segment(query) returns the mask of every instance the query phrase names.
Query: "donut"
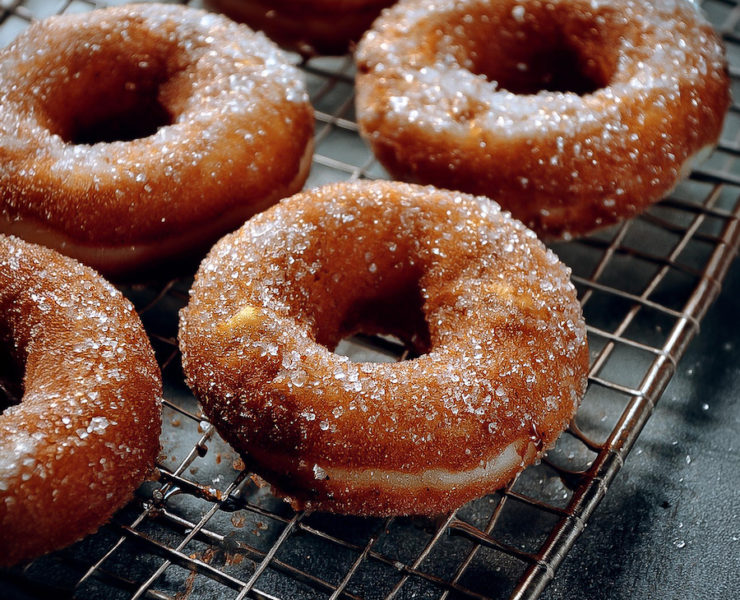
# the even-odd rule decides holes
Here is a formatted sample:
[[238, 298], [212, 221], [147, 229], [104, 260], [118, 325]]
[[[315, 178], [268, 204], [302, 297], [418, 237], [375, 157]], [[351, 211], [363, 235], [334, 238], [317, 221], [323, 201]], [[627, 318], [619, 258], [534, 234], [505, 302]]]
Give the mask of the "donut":
[[308, 174], [312, 152], [313, 115], [299, 72], [272, 42], [221, 16], [179, 6], [154, 4], [127, 6], [53, 17], [30, 25], [0, 56], [0, 231], [53, 247], [111, 276], [136, 277], [141, 269], [150, 270], [203, 254], [218, 238], [242, 224], [248, 217], [301, 188]]
[[361, 133], [378, 159], [394, 178], [490, 196], [542, 237], [568, 239], [632, 216], [667, 195], [695, 163], [708, 155], [718, 139], [729, 101], [729, 81], [721, 42], [695, 6], [686, 0], [402, 0], [379, 18], [357, 47], [357, 115]]
[[[527, 229], [486, 198], [407, 184], [378, 181], [334, 184], [295, 195], [259, 215], [217, 243], [201, 265], [181, 317], [179, 335], [186, 378], [212, 424], [256, 472], [297, 508], [363, 515], [438, 514], [499, 488], [551, 446], [573, 415], [585, 389], [588, 360], [586, 330], [568, 269]], [[355, 362], [332, 351], [340, 340], [357, 332], [393, 334], [414, 349], [418, 357], [395, 363]]]
[[67, 545], [98, 529], [113, 513], [131, 498], [135, 487], [151, 473], [159, 450], [161, 378], [151, 346], [136, 314], [119, 292], [92, 270], [51, 250], [0, 234], [0, 390], [0, 400], [0, 566], [12, 565]]
[[382, 9], [393, 4], [396, 0], [204, 0], [206, 8], [220, 12], [257, 30], [263, 31], [273, 40], [306, 56], [321, 54], [330, 55], [345, 54], [370, 26]]

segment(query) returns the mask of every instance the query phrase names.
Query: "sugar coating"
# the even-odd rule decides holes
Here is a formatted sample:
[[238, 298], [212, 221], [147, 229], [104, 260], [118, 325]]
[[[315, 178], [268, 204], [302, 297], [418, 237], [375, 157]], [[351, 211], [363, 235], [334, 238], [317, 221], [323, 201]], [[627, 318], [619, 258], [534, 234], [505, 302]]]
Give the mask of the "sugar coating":
[[[300, 73], [270, 40], [221, 16], [179, 6], [141, 4], [54, 17], [33, 24], [0, 54], [0, 230], [55, 246], [108, 272], [133, 268], [128, 263], [173, 257], [190, 247], [209, 244], [259, 210], [300, 189], [308, 172], [312, 147], [313, 115]], [[128, 141], [74, 143], [79, 131], [118, 116], [140, 120], [158, 104], [172, 122], [158, 127], [154, 133]]]
[[22, 403], [7, 407], [0, 416], [0, 565], [9, 565], [69, 544], [96, 529], [130, 498], [136, 486], [152, 471], [159, 448], [161, 377], [146, 335], [130, 303], [114, 288], [89, 269], [54, 252], [0, 234], [0, 342], [9, 346], [23, 376]]
[[[259, 473], [302, 506], [362, 514], [436, 513], [495, 489], [551, 445], [573, 415], [584, 390], [588, 362], [585, 327], [568, 269], [525, 228], [488, 199], [395, 182], [335, 184], [294, 196], [247, 222], [240, 230], [220, 240], [200, 267], [188, 306], [181, 312], [180, 341], [186, 378], [219, 432], [257, 467]], [[417, 347], [420, 357], [398, 363], [356, 363], [331, 351], [342, 338], [356, 331], [393, 333]], [[410, 479], [425, 493], [409, 493]]]
[[729, 80], [721, 42], [693, 4], [683, 0], [402, 0], [375, 22], [357, 49], [357, 110], [361, 132], [381, 162], [397, 178], [488, 195], [542, 235], [567, 238], [630, 216], [666, 195], [683, 175], [682, 170], [703, 147], [716, 144], [729, 103]]

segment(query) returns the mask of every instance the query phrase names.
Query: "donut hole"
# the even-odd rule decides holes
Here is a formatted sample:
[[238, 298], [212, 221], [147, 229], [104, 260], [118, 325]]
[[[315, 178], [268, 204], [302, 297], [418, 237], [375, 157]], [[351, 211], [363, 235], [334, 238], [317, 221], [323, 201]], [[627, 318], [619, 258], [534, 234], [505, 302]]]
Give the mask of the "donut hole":
[[485, 76], [489, 81], [496, 81], [499, 88], [521, 95], [535, 94], [541, 91], [560, 92], [570, 92], [580, 95], [592, 93], [604, 87], [608, 82], [605, 77], [589, 68], [588, 60], [583, 60], [575, 49], [563, 44], [542, 48], [523, 47], [514, 49], [509, 56], [510, 60], [497, 62], [488, 61], [475, 67], [474, 73]]
[[23, 396], [22, 371], [16, 359], [10, 349], [12, 345], [2, 342], [0, 344], [0, 414], [11, 406], [19, 404]]
[[49, 129], [69, 144], [89, 144], [132, 141], [153, 135], [160, 128], [174, 123], [174, 114], [167, 106], [175, 73], [163, 56], [144, 55], [131, 49], [123, 48], [120, 52], [114, 48], [104, 47], [97, 61], [91, 61], [89, 57], [73, 55], [67, 68], [74, 76], [52, 80], [46, 96], [57, 100], [44, 106]]
[[110, 107], [110, 112], [103, 112], [90, 116], [80, 115], [69, 132], [67, 142], [74, 144], [83, 144], [108, 143], [118, 141], [125, 142], [147, 137], [156, 133], [160, 127], [173, 124], [172, 118], [166, 108], [161, 105], [155, 94], [133, 98], [128, 98], [118, 106]]
[[[360, 345], [371, 350], [374, 346], [380, 351], [376, 360], [362, 358], [363, 362], [387, 362], [390, 356], [413, 358], [426, 353], [430, 347], [430, 336], [423, 310], [424, 301], [418, 274], [410, 269], [394, 269], [389, 264], [379, 268], [377, 277], [369, 278], [361, 277], [359, 269], [350, 270], [348, 264], [348, 278], [338, 283], [336, 279], [329, 277], [325, 280], [317, 281], [314, 290], [314, 305], [323, 307], [315, 314], [314, 337], [317, 342], [333, 352], [353, 358], [350, 354], [355, 341]], [[360, 340], [352, 340], [358, 335]]]
[[547, 9], [544, 3], [539, 9], [528, 6], [528, 12], [517, 13], [515, 9], [496, 19], [486, 19], [493, 27], [478, 26], [475, 31], [459, 26], [453, 29], [454, 35], [445, 37], [452, 40], [452, 48], [460, 63], [476, 75], [481, 75], [491, 82], [496, 82], [498, 88], [520, 95], [535, 94], [542, 91], [571, 93], [586, 95], [608, 86], [617, 67], [616, 52], [609, 52], [607, 35], [602, 24], [597, 24], [594, 17]]
[[[375, 362], [383, 361], [382, 354], [392, 353], [406, 360], [415, 358], [428, 352], [430, 345], [430, 336], [428, 326], [422, 309], [424, 301], [417, 281], [410, 281], [399, 287], [374, 297], [356, 300], [345, 315], [339, 330], [344, 333], [342, 341], [349, 342], [356, 334], [377, 338], [368, 345], [376, 346], [383, 351]], [[336, 352], [340, 344], [336, 344], [332, 349]]]

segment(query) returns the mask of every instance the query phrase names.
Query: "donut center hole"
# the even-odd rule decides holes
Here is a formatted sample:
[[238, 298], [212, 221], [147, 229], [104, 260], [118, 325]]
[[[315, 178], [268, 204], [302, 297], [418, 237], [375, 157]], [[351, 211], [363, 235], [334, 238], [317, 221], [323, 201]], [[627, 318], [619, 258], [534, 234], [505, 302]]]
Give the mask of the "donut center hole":
[[4, 343], [0, 343], [0, 414], [11, 406], [20, 404], [23, 394], [22, 373], [14, 356], [11, 354], [9, 345]]
[[474, 73], [485, 76], [489, 81], [496, 81], [499, 88], [520, 95], [536, 94], [541, 91], [562, 92], [570, 92], [580, 95], [592, 93], [605, 86], [607, 82], [593, 69], [587, 68], [588, 60], [583, 61], [575, 50], [564, 45], [550, 48], [522, 48], [506, 61], [476, 65]]
[[[87, 52], [72, 53], [65, 68], [73, 76], [52, 80], [45, 96], [56, 99], [44, 104], [48, 127], [67, 143], [92, 145], [97, 143], [126, 142], [151, 136], [161, 127], [173, 124], [175, 115], [168, 108], [176, 78], [165, 60], [167, 53], [166, 47], [151, 55], [144, 55], [134, 47], [118, 49], [106, 45], [101, 47], [94, 61]], [[131, 35], [136, 37], [137, 32], [132, 30]]]
[[343, 337], [335, 347], [334, 352], [347, 357], [356, 362], [391, 362], [412, 359], [426, 353], [430, 345], [430, 337], [428, 327], [422, 310], [423, 300], [417, 280], [413, 280], [397, 288], [366, 299], [356, 300], [347, 312], [340, 327], [340, 331]]
[[108, 143], [118, 141], [126, 142], [147, 137], [156, 133], [160, 127], [173, 124], [171, 116], [154, 95], [144, 95], [146, 96], [128, 98], [114, 106], [103, 107], [91, 114], [78, 116], [69, 133], [66, 141], [73, 144], [83, 144]]
[[374, 363], [397, 362], [414, 358], [419, 355], [402, 340], [395, 336], [387, 334], [368, 334], [358, 333], [341, 340], [334, 350], [335, 354], [347, 357], [354, 362], [362, 363], [367, 362]]
[[516, 8], [492, 23], [501, 23], [492, 31], [480, 26], [481, 31], [456, 40], [454, 45], [458, 48], [458, 59], [472, 72], [496, 83], [498, 88], [520, 95], [535, 94], [542, 91], [557, 92], [570, 92], [580, 95], [590, 94], [608, 85], [616, 67], [616, 57], [610, 55], [603, 28], [595, 25], [590, 18], [547, 9], [541, 14], [530, 12], [516, 12]]

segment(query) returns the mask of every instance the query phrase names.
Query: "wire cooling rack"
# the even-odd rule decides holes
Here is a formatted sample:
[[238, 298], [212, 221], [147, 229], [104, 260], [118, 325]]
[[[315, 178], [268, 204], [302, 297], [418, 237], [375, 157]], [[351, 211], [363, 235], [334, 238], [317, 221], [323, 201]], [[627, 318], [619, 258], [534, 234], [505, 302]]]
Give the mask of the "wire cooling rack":
[[[176, 600], [204, 598], [358, 599], [536, 598], [551, 579], [609, 487], [676, 368], [676, 364], [716, 295], [740, 241], [740, 106], [733, 103], [720, 144], [715, 153], [664, 201], [637, 218], [584, 239], [553, 246], [572, 269], [588, 325], [591, 353], [590, 388], [572, 425], [541, 463], [526, 470], [503, 490], [435, 519], [408, 518], [376, 519], [297, 513], [254, 481], [237, 455], [218, 436], [183, 383], [176, 341], [177, 311], [186, 303], [189, 278], [158, 285], [123, 289], [137, 307], [155, 348], [165, 381], [163, 451], [158, 463], [160, 479], [143, 484], [134, 500], [97, 533], [74, 546], [0, 574], [0, 596], [12, 598], [146, 598]], [[316, 113], [316, 153], [309, 186], [340, 180], [386, 176], [358, 136], [353, 110], [353, 68], [350, 58], [315, 59], [302, 64]], [[57, 0], [0, 0], [0, 44], [6, 44], [33, 18], [100, 7], [106, 3]], [[708, 0], [703, 7], [726, 41], [735, 97], [740, 76], [740, 8], [728, 0]], [[402, 349], [382, 339], [358, 338], [343, 345], [342, 351], [361, 359], [390, 360], [399, 358]]]

